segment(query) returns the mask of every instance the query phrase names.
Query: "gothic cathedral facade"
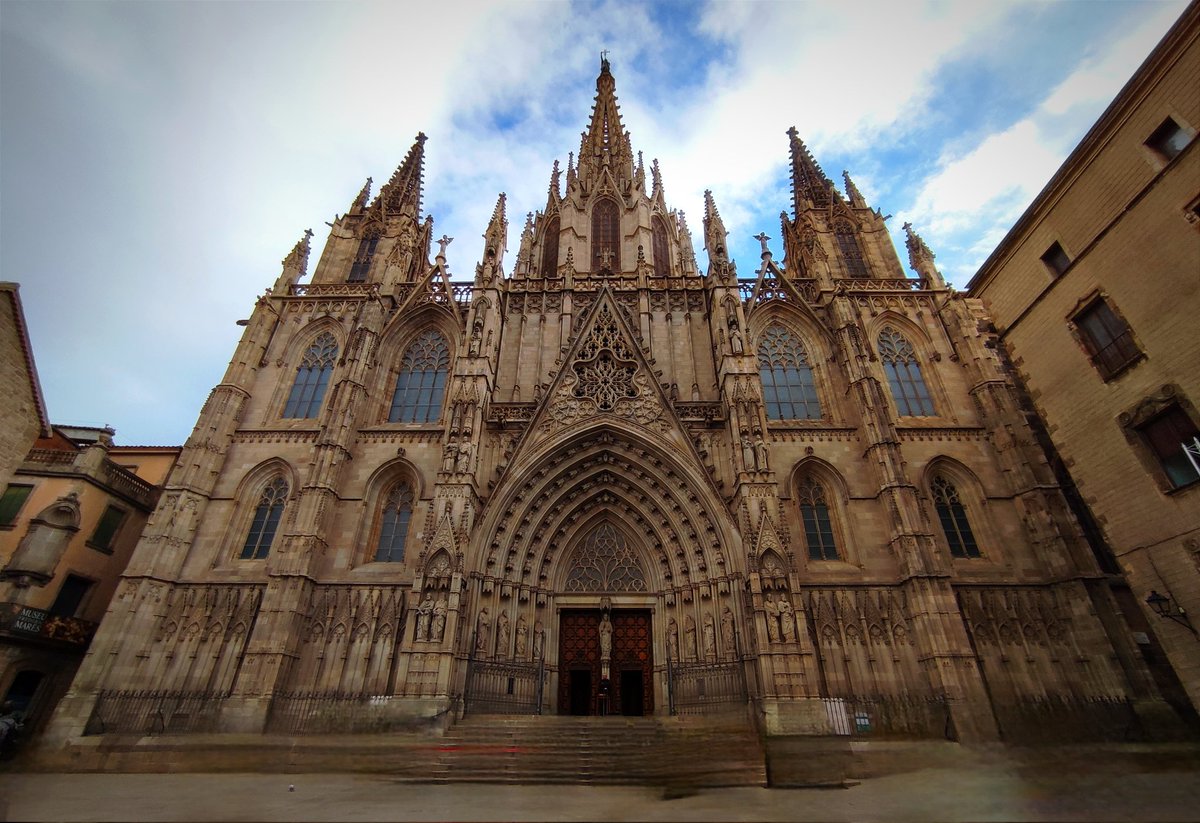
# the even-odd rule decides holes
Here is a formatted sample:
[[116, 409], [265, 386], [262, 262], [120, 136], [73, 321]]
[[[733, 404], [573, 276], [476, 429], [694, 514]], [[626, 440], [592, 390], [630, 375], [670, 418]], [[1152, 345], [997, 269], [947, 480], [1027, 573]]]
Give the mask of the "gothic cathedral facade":
[[665, 714], [752, 706], [769, 734], [826, 734], [843, 723], [833, 709], [857, 700], [938, 706], [958, 739], [994, 739], [1017, 710], [1055, 700], [1077, 706], [1160, 703], [1093, 557], [1047, 465], [979, 302], [948, 288], [922, 239], [905, 226], [913, 276], [906, 275], [881, 216], [845, 177], [844, 194], [833, 186], [793, 129], [790, 133], [793, 204], [781, 217], [782, 263], [763, 234], [760, 268], [741, 279], [727, 253], [725, 228], [711, 193], [705, 195], [702, 271], [683, 214], [668, 207], [657, 162], [647, 169], [623, 128], [608, 62], [602, 63], [591, 121], [563, 176], [555, 161], [545, 209], [527, 217], [510, 269], [504, 267], [508, 233], [505, 195], [495, 205], [473, 282], [451, 282], [441, 241], [421, 211], [424, 134], [374, 199], [368, 184], [338, 220], [307, 283], [308, 234], [284, 261], [282, 276], [256, 305], [222, 382], [212, 390], [70, 693], [53, 721], [52, 737], [136, 729], [154, 700], [188, 707], [161, 720], [176, 731], [304, 731], [336, 708], [341, 731], [420, 722], [445, 725], [461, 712]]

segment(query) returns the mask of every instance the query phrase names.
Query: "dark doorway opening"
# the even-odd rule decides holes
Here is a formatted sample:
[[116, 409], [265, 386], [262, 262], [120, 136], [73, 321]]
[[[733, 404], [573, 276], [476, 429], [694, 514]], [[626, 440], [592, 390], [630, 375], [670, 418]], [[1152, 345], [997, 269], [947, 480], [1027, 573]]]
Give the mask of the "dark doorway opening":
[[644, 703], [645, 697], [644, 692], [643, 673], [641, 669], [627, 670], [620, 672], [620, 688], [621, 714], [628, 716], [642, 716], [644, 712]]
[[592, 673], [590, 669], [578, 669], [569, 671], [569, 714], [574, 715], [580, 715], [584, 716], [592, 714]]
[[600, 649], [600, 624], [603, 613], [598, 609], [563, 610], [560, 618], [558, 708], [560, 714], [583, 715], [616, 714], [639, 716], [654, 713], [651, 640], [651, 611], [642, 609], [614, 609], [610, 613], [613, 632], [607, 679]]

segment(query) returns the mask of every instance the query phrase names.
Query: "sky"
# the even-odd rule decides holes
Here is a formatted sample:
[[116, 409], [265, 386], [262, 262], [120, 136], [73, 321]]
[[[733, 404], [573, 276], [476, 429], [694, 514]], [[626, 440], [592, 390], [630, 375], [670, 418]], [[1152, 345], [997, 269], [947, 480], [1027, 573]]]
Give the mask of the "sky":
[[729, 232], [729, 248], [744, 278], [759, 264], [758, 232], [765, 231], [779, 260], [779, 212], [790, 208], [787, 128], [794, 126], [839, 189], [845, 168], [870, 204], [885, 213], [905, 264], [902, 225], [911, 220], [953, 285], [963, 287], [1186, 6], [1183, 0], [1024, 2], [593, 2], [59, 2], [0, 1], [0, 280], [18, 282], [49, 415], [54, 423], [113, 426], [118, 445], [178, 445], [189, 435], [208, 392], [220, 381], [255, 299], [277, 279], [281, 261], [308, 227], [314, 230], [313, 266], [335, 215], [344, 213], [368, 176], [384, 183], [421, 131], [427, 133], [424, 209], [453, 241], [446, 254], [454, 279], [471, 279], [499, 191], [507, 192], [510, 269], [527, 212], [543, 208], [553, 160], [566, 164], [589, 120], [601, 50], [608, 50], [622, 115], [635, 150], [660, 163], [668, 205], [687, 213], [702, 271], [703, 191], [710, 188]]

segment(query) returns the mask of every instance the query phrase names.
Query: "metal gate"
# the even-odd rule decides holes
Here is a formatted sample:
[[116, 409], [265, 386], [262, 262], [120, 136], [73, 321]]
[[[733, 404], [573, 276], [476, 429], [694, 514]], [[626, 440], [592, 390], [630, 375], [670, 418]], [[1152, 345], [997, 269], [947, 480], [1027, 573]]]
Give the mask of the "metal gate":
[[528, 661], [490, 661], [476, 660], [473, 653], [468, 659], [463, 714], [542, 714], [544, 685], [546, 676], [544, 660]]

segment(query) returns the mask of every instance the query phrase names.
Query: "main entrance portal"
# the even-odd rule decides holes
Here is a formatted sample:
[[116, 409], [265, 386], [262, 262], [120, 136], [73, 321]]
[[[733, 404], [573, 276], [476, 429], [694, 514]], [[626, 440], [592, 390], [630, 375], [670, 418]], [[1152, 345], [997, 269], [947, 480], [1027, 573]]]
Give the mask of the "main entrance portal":
[[653, 713], [653, 665], [651, 641], [651, 615], [649, 610], [613, 610], [609, 613], [612, 627], [609, 673], [604, 677], [601, 649], [601, 625], [603, 614], [599, 609], [562, 611], [560, 627], [558, 709], [559, 714], [584, 715], [618, 714], [635, 716]]

